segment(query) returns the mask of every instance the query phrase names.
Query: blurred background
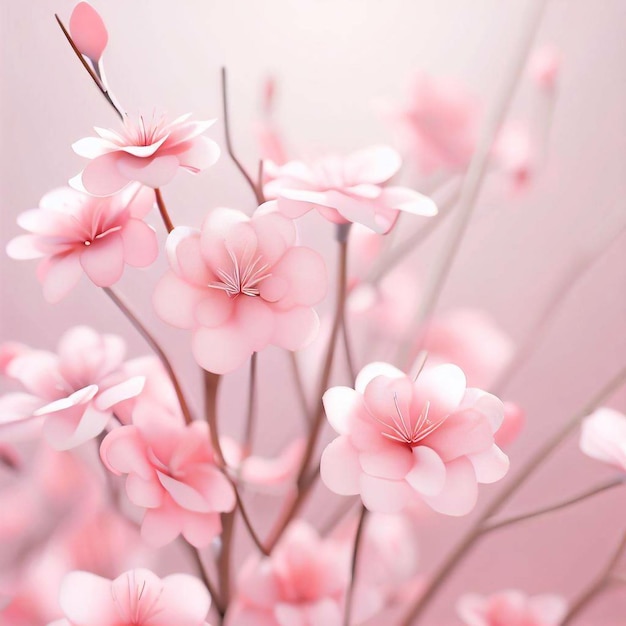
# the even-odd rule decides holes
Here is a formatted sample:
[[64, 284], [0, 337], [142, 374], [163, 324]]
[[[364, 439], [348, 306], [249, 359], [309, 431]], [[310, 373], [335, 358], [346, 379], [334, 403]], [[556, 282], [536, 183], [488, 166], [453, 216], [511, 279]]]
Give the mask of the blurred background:
[[[267, 0], [178, 0], [93, 0], [110, 32], [105, 61], [108, 82], [127, 112], [165, 110], [175, 116], [191, 111], [197, 119], [219, 118], [209, 135], [223, 145], [219, 67], [228, 67], [232, 134], [238, 156], [254, 171], [259, 157], [257, 130], [264, 82], [271, 75], [277, 83], [275, 118], [292, 153], [309, 156], [329, 151], [345, 152], [381, 142], [402, 146], [401, 132], [387, 117], [389, 106], [405, 104], [417, 73], [454, 80], [488, 108], [501, 86], [525, 22], [529, 0]], [[626, 3], [622, 0], [551, 0], [539, 30], [535, 45], [551, 44], [560, 51], [561, 69], [550, 115], [535, 84], [522, 77], [508, 117], [538, 123], [552, 115], [541, 161], [522, 190], [487, 186], [439, 301], [438, 313], [467, 307], [485, 310], [514, 342], [522, 342], [564, 275], [588, 249], [602, 252], [556, 310], [544, 337], [507, 388], [503, 398], [517, 402], [527, 413], [526, 429], [510, 449], [511, 473], [541, 442], [589, 399], [623, 364], [626, 347], [626, 249], [620, 236], [605, 251], [602, 244], [626, 222], [626, 36]], [[36, 206], [45, 192], [66, 182], [84, 167], [70, 144], [91, 133], [92, 126], [116, 127], [117, 119], [77, 61], [54, 20], [54, 12], [68, 22], [73, 0], [42, 0], [32, 3], [4, 0], [0, 5], [2, 100], [1, 104], [0, 209], [2, 246], [20, 231], [14, 222], [19, 212]], [[463, 591], [489, 592], [518, 587], [530, 593], [556, 592], [571, 598], [600, 570], [624, 529], [626, 495], [614, 489], [576, 507], [495, 533], [477, 546], [433, 604], [426, 623], [455, 624], [452, 604]], [[63, 302], [53, 306], [44, 302], [33, 264], [1, 257], [1, 338], [53, 350], [62, 331], [77, 323], [124, 335], [134, 357], [149, 351], [106, 297], [85, 279]], [[226, 154], [212, 169], [193, 178], [180, 172], [164, 193], [174, 223], [198, 226], [206, 212], [217, 205], [252, 210], [254, 199]], [[506, 510], [513, 514], [572, 495], [610, 475], [610, 470], [580, 454], [574, 435], [528, 483]], [[274, 382], [290, 375], [285, 356], [271, 349], [260, 355], [260, 422], [255, 443], [260, 452], [273, 453], [300, 431], [294, 395]], [[159, 336], [193, 396], [199, 399], [200, 379], [188, 348], [187, 334], [167, 328], [150, 310], [151, 292], [166, 263], [162, 258], [146, 272], [127, 270], [118, 288]], [[439, 517], [419, 526], [420, 568], [428, 573], [471, 520]], [[238, 437], [242, 427], [245, 371], [228, 376], [220, 397], [222, 431]], [[418, 296], [450, 227], [446, 222], [408, 262]], [[626, 593], [617, 588], [592, 606], [581, 624], [624, 624]], [[334, 262], [331, 227], [313, 215], [302, 221], [301, 238]], [[402, 175], [406, 184], [419, 184], [420, 176], [409, 164]], [[265, 500], [256, 497], [255, 507], [261, 517], [271, 513]], [[481, 504], [498, 492], [496, 485], [481, 489]], [[624, 389], [609, 404], [626, 410]], [[332, 501], [327, 491], [319, 487], [314, 502]], [[243, 538], [238, 547], [241, 559], [250, 548]], [[164, 241], [163, 228], [153, 214], [150, 219]], [[319, 505], [304, 510], [318, 520]], [[344, 373], [337, 372], [336, 382], [349, 383]], [[408, 217], [401, 227], [415, 230]]]

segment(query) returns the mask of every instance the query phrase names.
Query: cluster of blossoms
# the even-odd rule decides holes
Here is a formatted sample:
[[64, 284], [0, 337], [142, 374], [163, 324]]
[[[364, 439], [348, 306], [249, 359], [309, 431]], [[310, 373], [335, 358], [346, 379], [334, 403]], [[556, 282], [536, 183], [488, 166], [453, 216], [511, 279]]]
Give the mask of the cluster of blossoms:
[[[127, 359], [124, 339], [79, 325], [64, 333], [55, 353], [15, 343], [0, 345], [0, 372], [16, 389], [0, 397], [0, 508], [11, 512], [0, 521], [0, 543], [15, 546], [0, 561], [13, 576], [0, 575], [0, 608], [12, 626], [209, 626], [208, 618], [226, 626], [348, 626], [365, 622], [392, 623], [386, 612], [413, 602], [427, 582], [419, 567], [417, 529], [429, 516], [467, 516], [478, 505], [479, 485], [500, 482], [510, 469], [504, 449], [518, 436], [524, 421], [523, 408], [488, 391], [515, 353], [510, 340], [483, 311], [461, 309], [428, 318], [415, 333], [411, 325], [416, 289], [398, 268], [379, 281], [370, 278], [402, 213], [425, 224], [439, 214], [432, 198], [394, 182], [404, 163], [398, 150], [381, 144], [343, 155], [330, 154], [308, 161], [290, 157], [271, 118], [275, 86], [267, 84], [261, 133], [262, 169], [256, 184], [244, 171], [258, 201], [253, 211], [213, 206], [197, 228], [174, 224], [160, 191], [182, 170], [196, 174], [211, 167], [221, 155], [218, 145], [205, 134], [215, 122], [153, 115], [128, 117], [109, 90], [101, 62], [109, 37], [101, 17], [84, 1], [74, 9], [66, 36], [100, 90], [123, 121], [119, 130], [95, 128], [97, 136], [80, 139], [72, 148], [88, 162], [69, 185], [45, 194], [37, 208], [20, 213], [16, 222], [25, 231], [8, 242], [7, 254], [17, 260], [39, 259], [37, 273], [46, 301], [59, 303], [85, 275], [97, 287], [103, 288], [155, 350], [156, 356]], [[409, 128], [413, 154], [422, 174], [463, 172], [476, 149], [479, 106], [465, 93], [422, 77], [417, 81], [410, 105], [395, 111], [394, 120]], [[256, 412], [256, 355], [271, 346], [294, 353], [311, 345], [311, 356], [300, 389], [307, 434], [293, 437], [271, 458], [254, 454], [252, 436]], [[151, 304], [162, 323], [191, 332], [189, 354], [202, 371], [206, 419], [202, 419], [158, 341], [113, 289], [127, 266], [146, 269], [157, 260], [161, 246], [169, 268], [155, 281]], [[509, 590], [485, 597], [467, 593], [458, 600], [458, 615], [467, 626], [556, 626], [568, 613], [562, 597]], [[584, 453], [626, 472], [626, 416], [603, 408], [583, 422], [580, 446]], [[247, 435], [243, 442], [219, 433], [217, 393], [221, 379], [250, 362]], [[324, 311], [330, 285], [324, 256], [302, 243], [299, 218], [313, 210], [334, 229], [339, 252], [337, 288], [333, 316]], [[534, 163], [533, 145], [522, 125], [503, 128], [492, 149], [497, 168], [525, 184]], [[351, 496], [361, 512], [344, 511], [321, 531], [296, 515], [319, 476], [327, 495]], [[261, 536], [247, 509], [250, 494], [285, 498], [273, 527]], [[544, 53], [528, 69], [544, 92], [553, 93], [558, 67], [557, 55]], [[418, 374], [373, 356], [401, 343], [420, 354]], [[231, 570], [239, 514], [258, 553], [245, 556], [235, 576]], [[332, 385], [343, 333], [344, 355], [354, 387]], [[170, 553], [191, 572], [157, 577], [147, 565], [161, 572]], [[314, 468], [325, 417], [335, 433]], [[156, 206], [167, 231], [164, 244], [147, 220]], [[285, 423], [292, 411], [277, 398], [274, 410]], [[364, 339], [357, 352], [350, 351], [351, 332]], [[310, 407], [309, 381], [320, 383]], [[17, 476], [5, 490], [4, 470]]]

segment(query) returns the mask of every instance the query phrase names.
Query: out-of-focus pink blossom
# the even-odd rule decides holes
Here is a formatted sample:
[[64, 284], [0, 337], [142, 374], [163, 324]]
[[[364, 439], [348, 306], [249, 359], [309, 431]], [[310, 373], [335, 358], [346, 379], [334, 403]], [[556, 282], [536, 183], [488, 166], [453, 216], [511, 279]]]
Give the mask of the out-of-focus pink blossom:
[[218, 160], [220, 150], [216, 143], [202, 135], [216, 120], [200, 121], [189, 121], [190, 114], [186, 114], [169, 123], [164, 116], [147, 119], [140, 115], [138, 122], [126, 116], [123, 129], [119, 132], [95, 127], [98, 137], [88, 137], [75, 142], [72, 147], [77, 154], [91, 160], [85, 168], [70, 184], [95, 196], [108, 196], [120, 190], [133, 181], [158, 189], [172, 180], [180, 167], [194, 174], [208, 168]]
[[[261, 159], [270, 163], [270, 170], [275, 166], [282, 165], [288, 161], [287, 152], [281, 134], [274, 120], [274, 111], [276, 88], [276, 82], [274, 78], [270, 76], [263, 83], [261, 114], [260, 118], [256, 125], [256, 131]], [[264, 170], [265, 178], [267, 181], [269, 172]]]
[[616, 467], [626, 472], [626, 416], [612, 408], [601, 407], [584, 420], [581, 430], [580, 447], [583, 453], [595, 459]]
[[16, 237], [7, 245], [7, 253], [14, 259], [41, 259], [36, 273], [43, 286], [44, 297], [51, 302], [58, 302], [75, 286], [84, 272], [99, 287], [109, 287], [121, 278], [125, 264], [137, 267], [146, 267], [154, 261], [158, 254], [157, 238], [154, 229], [142, 220], [152, 207], [154, 200], [153, 191], [134, 185], [127, 190], [109, 198], [96, 198], [71, 188], [61, 188], [51, 191], [41, 199], [39, 208], [25, 211], [18, 216], [18, 224], [30, 233]]
[[70, 572], [65, 578], [61, 586], [60, 603], [65, 619], [54, 621], [50, 626], [209, 626], [205, 620], [211, 604], [210, 595], [202, 583], [194, 577], [186, 574], [174, 574], [161, 579], [147, 569], [137, 569], [126, 572], [112, 581], [85, 571]]
[[525, 414], [522, 408], [518, 405], [512, 402], [504, 402], [504, 418], [501, 426], [495, 435], [495, 441], [498, 446], [502, 448], [506, 448], [512, 444], [518, 437], [523, 429], [525, 424]]
[[464, 594], [457, 603], [457, 612], [463, 623], [469, 626], [557, 626], [565, 615], [567, 608], [565, 600], [559, 596], [552, 594], [547, 594], [528, 596], [523, 592], [515, 590], [507, 590], [486, 597], [475, 594]]
[[74, 43], [81, 54], [87, 57], [97, 64], [101, 57], [105, 49], [108, 42], [108, 35], [106, 27], [101, 17], [95, 9], [88, 2], [79, 2], [75, 7], [71, 15], [69, 25], [70, 34]]
[[334, 386], [325, 393], [323, 399], [327, 417], [331, 425], [340, 436], [327, 446], [322, 456], [321, 475], [324, 482], [332, 491], [341, 495], [360, 495], [365, 506], [372, 511], [384, 513], [399, 513], [413, 500], [420, 498], [436, 511], [449, 515], [465, 515], [474, 507], [478, 494], [477, 483], [490, 483], [500, 480], [509, 469], [508, 457], [494, 444], [494, 435], [502, 422], [504, 409], [501, 400], [479, 389], [466, 388], [466, 379], [461, 369], [454, 365], [447, 364], [425, 369], [415, 382], [391, 365], [372, 362], [357, 375], [355, 389]]
[[180, 226], [169, 234], [166, 247], [171, 269], [158, 283], [153, 300], [158, 315], [166, 322], [174, 326], [193, 330], [192, 350], [197, 363], [207, 370], [220, 374], [237, 369], [252, 353], [272, 344], [290, 350], [302, 348], [313, 340], [318, 329], [319, 319], [312, 306], [320, 302], [326, 294], [327, 282], [325, 265], [319, 254], [308, 248], [296, 245], [296, 233], [294, 223], [282, 215], [269, 211], [272, 203], [267, 203], [251, 218], [239, 211], [222, 208], [213, 210], [206, 219], [200, 231]]
[[343, 549], [334, 540], [321, 540], [315, 530], [303, 522], [297, 521], [291, 525], [270, 558], [252, 558], [243, 565], [238, 582], [238, 593], [227, 615], [226, 626], [341, 626], [343, 598], [348, 582], [349, 552]]
[[221, 437], [221, 447], [227, 464], [232, 472], [241, 481], [260, 490], [278, 490], [295, 484], [295, 480], [306, 444], [304, 438], [298, 438], [286, 446], [277, 456], [268, 458], [255, 455], [246, 456], [241, 446], [233, 439], [226, 437]]
[[386, 233], [394, 226], [400, 211], [422, 216], [434, 216], [437, 212], [437, 207], [431, 199], [406, 187], [385, 185], [399, 170], [402, 163], [400, 155], [390, 147], [377, 146], [355, 152], [345, 157], [331, 155], [308, 164], [301, 161], [290, 161], [273, 172], [273, 179], [264, 187], [267, 197], [277, 198], [278, 209], [288, 217], [297, 218], [316, 208], [328, 221], [338, 224], [361, 223], [377, 233]]
[[536, 158], [532, 136], [528, 125], [519, 121], [512, 121], [504, 124], [493, 147], [492, 153], [500, 172], [510, 179], [514, 191], [518, 191], [527, 186], [533, 174]]
[[100, 451], [102, 460], [108, 469], [118, 475], [126, 474], [126, 492], [131, 502], [146, 509], [140, 532], [149, 544], [159, 547], [173, 541], [180, 533], [192, 544], [198, 547], [205, 547], [222, 531], [219, 513], [232, 510], [235, 505], [235, 496], [232, 486], [216, 465], [210, 443], [207, 423], [198, 421], [186, 426], [180, 416], [168, 413], [161, 407], [141, 404], [133, 411], [133, 423], [114, 429], [103, 440]]
[[514, 343], [496, 324], [494, 320], [483, 311], [472, 309], [458, 309], [435, 317], [428, 325], [424, 335], [417, 341], [428, 353], [427, 365], [446, 363], [453, 363], [459, 366], [465, 374], [470, 385], [485, 388], [489, 387], [497, 375], [511, 357], [514, 349]]
[[73, 448], [95, 437], [103, 431], [112, 417], [117, 404], [140, 393], [144, 383], [143, 377], [127, 377], [121, 369], [125, 353], [125, 344], [120, 337], [113, 335], [100, 335], [88, 327], [80, 326], [67, 331], [60, 339], [57, 354], [41, 350], [27, 349], [20, 352], [6, 366], [6, 375], [22, 384], [26, 392], [9, 393], [1, 398], [0, 438], [7, 440], [32, 436], [41, 428], [46, 439], [57, 450]]
[[539, 88], [550, 92], [554, 90], [560, 73], [562, 62], [562, 57], [561, 52], [555, 45], [547, 44], [536, 49], [533, 53], [528, 63], [527, 71], [529, 76]]
[[420, 172], [427, 176], [439, 171], [454, 172], [465, 170], [474, 149], [478, 133], [479, 117], [482, 109], [477, 101], [458, 83], [451, 80], [420, 74], [414, 80], [406, 103], [391, 113], [391, 118], [402, 128], [407, 139], [406, 149], [414, 160]]

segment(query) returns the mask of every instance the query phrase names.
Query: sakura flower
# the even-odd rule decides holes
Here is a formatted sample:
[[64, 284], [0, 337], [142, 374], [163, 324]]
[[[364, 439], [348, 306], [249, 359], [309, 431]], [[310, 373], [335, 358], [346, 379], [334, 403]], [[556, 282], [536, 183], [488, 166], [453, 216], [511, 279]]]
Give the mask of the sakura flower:
[[41, 199], [39, 208], [26, 211], [18, 216], [18, 224], [30, 233], [10, 240], [7, 249], [8, 255], [15, 259], [41, 259], [37, 271], [38, 277], [43, 286], [44, 297], [51, 302], [58, 302], [72, 290], [84, 272], [99, 287], [109, 287], [121, 278], [125, 264], [137, 267], [146, 267], [154, 261], [159, 253], [155, 231], [141, 219], [151, 210], [154, 200], [153, 191], [134, 185], [123, 192], [109, 198], [96, 198], [70, 188], [61, 188], [51, 191]]
[[582, 425], [579, 445], [582, 452], [590, 457], [616, 467], [626, 472], [626, 416], [612, 408], [601, 407], [584, 420]]
[[153, 546], [160, 547], [172, 541], [181, 533], [192, 545], [206, 547], [221, 531], [220, 513], [232, 510], [235, 505], [235, 496], [232, 486], [216, 465], [210, 444], [207, 423], [198, 421], [186, 426], [179, 415], [172, 415], [158, 405], [139, 404], [133, 414], [133, 424], [122, 426], [110, 432], [102, 442], [100, 454], [105, 466], [116, 475], [126, 474], [126, 492], [131, 502], [146, 509], [141, 528], [142, 537]]
[[114, 580], [109, 580], [85, 571], [75, 571], [68, 574], [63, 581], [60, 593], [60, 602], [65, 618], [52, 622], [49, 626], [169, 626], [209, 626], [205, 620], [211, 604], [210, 595], [202, 583], [194, 577], [186, 574], [174, 574], [161, 579], [147, 569], [136, 569], [126, 572]]
[[518, 191], [524, 188], [529, 182], [536, 164], [537, 158], [532, 136], [528, 125], [518, 121], [511, 121], [503, 126], [497, 138], [492, 150], [495, 161], [501, 173], [508, 177], [512, 183], [513, 190]]
[[446, 364], [426, 369], [414, 381], [391, 365], [372, 362], [357, 375], [355, 389], [334, 386], [324, 394], [323, 400], [328, 420], [339, 436], [325, 448], [321, 462], [321, 476], [327, 488], [341, 495], [360, 495], [364, 505], [371, 511], [385, 513], [399, 513], [413, 501], [420, 498], [434, 510], [447, 515], [463, 515], [471, 511], [477, 500], [477, 483], [491, 483], [499, 480], [506, 474], [509, 464], [508, 457], [494, 444], [494, 434], [502, 423], [504, 408], [499, 398], [478, 389], [466, 388], [466, 377], [458, 366]]
[[105, 49], [108, 42], [108, 32], [102, 19], [96, 10], [87, 2], [79, 2], [74, 9], [71, 15], [69, 26], [71, 36], [73, 41], [80, 53], [97, 65]]
[[140, 393], [144, 383], [143, 377], [131, 377], [124, 374], [121, 368], [125, 352], [124, 340], [114, 335], [100, 335], [88, 327], [78, 326], [66, 332], [60, 339], [57, 354], [41, 350], [27, 349], [20, 351], [6, 366], [5, 374], [23, 385], [26, 391], [10, 393], [1, 398], [0, 439], [22, 438], [41, 428], [43, 435], [52, 446], [58, 450], [73, 448], [95, 437], [103, 431], [111, 419], [117, 404]]
[[402, 162], [399, 154], [390, 147], [377, 146], [355, 152], [345, 157], [331, 155], [309, 164], [299, 161], [290, 161], [272, 173], [273, 179], [264, 187], [267, 197], [276, 197], [279, 211], [291, 218], [297, 218], [315, 208], [329, 221], [338, 224], [361, 223], [377, 233], [387, 233], [394, 225], [401, 211], [423, 216], [434, 216], [437, 212], [437, 207], [431, 199], [406, 187], [385, 185], [399, 171]]
[[522, 408], [518, 405], [512, 402], [504, 402], [504, 418], [500, 428], [495, 435], [495, 441], [498, 446], [502, 448], [506, 448], [510, 445], [517, 439], [524, 427], [525, 421], [525, 414]]
[[[197, 363], [207, 370], [220, 374], [236, 370], [252, 353], [272, 344], [290, 350], [302, 348], [314, 338], [320, 321], [312, 307], [324, 298], [327, 287], [326, 271], [322, 258], [311, 249], [296, 245], [296, 231], [292, 221], [275, 212], [258, 212], [251, 218], [236, 210], [221, 208], [211, 211], [200, 231], [178, 226], [168, 237], [166, 247], [171, 269], [157, 285], [153, 301], [157, 313], [167, 324], [193, 330], [192, 350]], [[261, 210], [270, 210], [267, 202]]]
[[138, 122], [126, 116], [123, 129], [119, 132], [95, 127], [98, 137], [90, 137], [79, 140], [71, 146], [78, 155], [92, 160], [70, 184], [95, 196], [107, 196], [121, 190], [133, 180], [149, 187], [158, 188], [170, 182], [180, 167], [194, 174], [208, 168], [215, 163], [219, 156], [219, 148], [215, 142], [202, 135], [216, 120], [191, 122], [189, 113], [169, 122], [163, 117], [147, 119], [140, 115]]
[[390, 116], [402, 130], [407, 142], [407, 149], [422, 174], [429, 175], [442, 171], [449, 172], [461, 171], [466, 167], [473, 152], [478, 133], [479, 116], [481, 112], [480, 104], [459, 84], [451, 80], [420, 74], [414, 79], [407, 102], [392, 112]]
[[554, 594], [547, 594], [528, 596], [521, 591], [513, 590], [507, 590], [486, 597], [471, 593], [463, 595], [457, 603], [457, 613], [465, 625], [473, 626], [558, 626], [566, 613], [566, 603], [564, 599]]
[[540, 89], [549, 92], [553, 91], [556, 85], [560, 71], [562, 62], [562, 56], [560, 50], [554, 45], [547, 44], [540, 47], [534, 51], [529, 60], [527, 68], [528, 75]]
[[348, 583], [349, 552], [338, 548], [336, 541], [320, 539], [316, 531], [305, 523], [299, 521], [292, 524], [270, 557], [261, 558], [253, 557], [244, 564], [238, 580], [238, 593], [227, 615], [226, 626], [341, 626], [343, 597]]

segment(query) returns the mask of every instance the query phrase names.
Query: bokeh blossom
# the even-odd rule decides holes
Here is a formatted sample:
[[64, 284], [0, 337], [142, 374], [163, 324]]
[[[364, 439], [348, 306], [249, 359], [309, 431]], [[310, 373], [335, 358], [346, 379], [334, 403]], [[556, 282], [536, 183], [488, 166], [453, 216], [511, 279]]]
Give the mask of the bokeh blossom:
[[360, 495], [364, 505], [371, 511], [386, 513], [400, 512], [413, 500], [420, 498], [436, 511], [450, 515], [464, 515], [474, 508], [478, 494], [477, 483], [491, 483], [499, 480], [508, 472], [509, 460], [494, 442], [494, 436], [503, 420], [503, 404], [498, 398], [479, 389], [467, 388], [465, 376], [459, 367], [447, 364], [425, 369], [414, 381], [391, 365], [372, 362], [357, 375], [355, 389], [334, 386], [324, 394], [324, 405], [329, 422], [339, 435], [324, 451], [321, 462], [321, 476], [328, 488], [341, 495]]
[[154, 192], [134, 184], [123, 192], [107, 198], [97, 198], [70, 188], [60, 188], [47, 193], [40, 201], [39, 208], [26, 211], [18, 215], [18, 224], [30, 233], [12, 238], [7, 247], [7, 252], [13, 259], [41, 259], [36, 273], [43, 286], [44, 297], [51, 302], [57, 302], [69, 293], [84, 273], [99, 287], [110, 287], [121, 278], [125, 264], [137, 267], [146, 267], [156, 259], [158, 252], [155, 230], [142, 220], [151, 209], [154, 202]]
[[153, 300], [157, 314], [166, 322], [174, 326], [193, 330], [192, 350], [197, 363], [206, 370], [220, 374], [237, 369], [252, 353], [272, 344], [290, 350], [300, 349], [314, 339], [320, 321], [312, 307], [324, 298], [327, 288], [326, 268], [318, 252], [296, 244], [296, 230], [292, 221], [263, 205], [263, 212], [258, 212], [251, 218], [239, 211], [223, 208], [214, 209], [206, 219], [200, 231], [180, 226], [168, 236], [166, 248], [171, 268], [157, 285]]
[[49, 626], [207, 626], [206, 618], [211, 604], [210, 595], [202, 583], [194, 577], [186, 574], [174, 574], [161, 579], [147, 569], [137, 569], [126, 572], [113, 581], [85, 571], [70, 572], [61, 585], [60, 602], [65, 618], [53, 622]]
[[545, 594], [529, 596], [520, 591], [514, 590], [505, 590], [487, 597], [471, 593], [463, 595], [457, 602], [457, 612], [463, 623], [469, 626], [557, 626], [565, 616], [567, 608], [565, 600], [559, 596], [552, 594]]
[[612, 408], [601, 407], [584, 420], [582, 425], [579, 445], [582, 452], [590, 457], [615, 467], [626, 472], [626, 416]]
[[148, 187], [158, 188], [170, 182], [180, 167], [194, 174], [213, 165], [219, 157], [220, 151], [216, 143], [202, 135], [216, 120], [200, 121], [189, 121], [190, 113], [169, 122], [164, 116], [146, 118], [142, 116], [136, 121], [126, 116], [123, 129], [118, 132], [95, 127], [98, 137], [85, 137], [72, 145], [77, 154], [90, 160], [86, 167], [70, 184], [95, 196], [107, 196], [121, 190], [131, 182], [136, 181]]
[[27, 349], [21, 350], [6, 365], [4, 375], [21, 383], [26, 392], [8, 393], [0, 399], [0, 438], [7, 440], [36, 436], [39, 430], [51, 445], [58, 450], [73, 448], [99, 435], [113, 417], [116, 405], [140, 394], [145, 380], [140, 376], [128, 376], [122, 368], [126, 348], [123, 340], [115, 335], [101, 335], [84, 325], [69, 330], [60, 338], [57, 354], [43, 350]]
[[288, 217], [297, 218], [314, 209], [331, 222], [338, 224], [361, 223], [377, 233], [386, 233], [393, 227], [401, 211], [421, 216], [434, 216], [437, 212], [437, 207], [431, 199], [409, 188], [398, 186], [386, 185], [399, 170], [402, 163], [400, 155], [390, 147], [376, 146], [343, 157], [331, 155], [308, 164], [301, 161], [291, 161], [270, 171], [272, 179], [264, 186], [267, 197], [276, 198], [278, 209]]
[[254, 556], [243, 565], [238, 581], [236, 597], [227, 617], [226, 626], [341, 626], [343, 599], [348, 582], [349, 564], [349, 551], [341, 549], [337, 541], [321, 539], [315, 530], [303, 522], [297, 521], [291, 525], [270, 557], [260, 558]]
[[70, 34], [74, 43], [81, 54], [91, 60], [96, 67], [108, 43], [108, 33], [105, 25], [101, 17], [95, 9], [88, 2], [79, 2], [75, 7], [71, 15], [69, 25]]
[[218, 468], [210, 445], [208, 428], [206, 422], [195, 422], [186, 426], [179, 415], [169, 413], [158, 405], [140, 404], [133, 410], [133, 423], [112, 430], [103, 440], [100, 450], [102, 460], [107, 468], [116, 475], [127, 475], [125, 486], [128, 497], [132, 503], [146, 509], [141, 526], [142, 537], [151, 545], [159, 547], [171, 542], [180, 534], [197, 547], [205, 547], [222, 531], [219, 513], [232, 510], [235, 505], [235, 495], [231, 484]]

